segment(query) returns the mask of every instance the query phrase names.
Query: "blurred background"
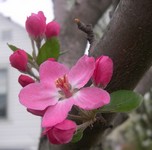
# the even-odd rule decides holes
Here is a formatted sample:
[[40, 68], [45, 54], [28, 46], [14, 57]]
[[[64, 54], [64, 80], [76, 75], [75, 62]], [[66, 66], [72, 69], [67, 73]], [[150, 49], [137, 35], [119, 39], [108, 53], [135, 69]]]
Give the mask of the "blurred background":
[[[53, 5], [51, 0], [38, 0], [34, 1], [28, 0], [24, 1], [18, 0], [0, 0], [0, 150], [36, 150], [38, 146], [40, 135], [41, 128], [40, 127], [40, 118], [27, 113], [26, 109], [19, 103], [18, 96], [21, 87], [18, 83], [18, 77], [20, 74], [19, 72], [11, 67], [9, 61], [9, 57], [12, 53], [10, 49], [8, 48], [7, 43], [12, 44], [25, 50], [31, 53], [31, 44], [27, 34], [25, 30], [25, 21], [27, 17], [32, 13], [36, 13], [40, 10], [44, 12], [48, 22], [54, 19], [53, 9]], [[145, 98], [144, 102], [141, 107], [137, 110], [133, 112], [129, 113], [129, 119], [125, 123], [118, 127], [107, 137], [105, 150], [152, 150], [152, 90], [151, 90], [145, 94]], [[97, 40], [101, 37], [110, 19], [109, 14], [113, 8], [111, 6], [105, 13], [103, 17], [99, 20], [94, 29]], [[70, 8], [74, 0], [68, 0], [67, 7]]]

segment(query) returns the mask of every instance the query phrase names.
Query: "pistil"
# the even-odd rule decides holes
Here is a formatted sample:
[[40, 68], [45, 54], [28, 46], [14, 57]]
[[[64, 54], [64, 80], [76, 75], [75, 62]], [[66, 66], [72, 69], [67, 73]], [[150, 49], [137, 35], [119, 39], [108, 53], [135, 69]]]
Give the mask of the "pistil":
[[66, 98], [68, 98], [72, 96], [71, 87], [71, 86], [68, 80], [67, 75], [65, 75], [62, 77], [57, 79], [55, 83], [57, 88], [60, 88], [61, 92], [60, 90], [60, 94], [62, 92]]

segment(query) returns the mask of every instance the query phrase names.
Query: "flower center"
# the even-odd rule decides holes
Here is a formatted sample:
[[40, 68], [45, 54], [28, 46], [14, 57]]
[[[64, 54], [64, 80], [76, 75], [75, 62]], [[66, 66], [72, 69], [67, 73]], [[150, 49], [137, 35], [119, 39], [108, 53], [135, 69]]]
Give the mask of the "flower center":
[[67, 75], [65, 75], [62, 77], [57, 79], [55, 82], [57, 88], [60, 88], [61, 91], [59, 91], [60, 94], [66, 96], [64, 97], [68, 98], [72, 96], [71, 87], [71, 86], [68, 80]]

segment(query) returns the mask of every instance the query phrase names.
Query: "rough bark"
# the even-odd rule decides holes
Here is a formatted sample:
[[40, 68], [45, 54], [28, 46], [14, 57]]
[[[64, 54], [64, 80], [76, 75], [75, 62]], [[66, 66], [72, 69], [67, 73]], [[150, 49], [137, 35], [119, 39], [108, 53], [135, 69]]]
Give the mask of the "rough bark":
[[152, 23], [150, 17], [152, 14], [151, 7], [152, 9], [152, 3], [150, 0], [140, 1], [140, 2], [135, 0], [131, 1], [130, 0], [126, 1], [125, 0], [120, 2], [119, 8], [113, 17], [110, 24], [109, 28], [97, 46], [94, 56], [102, 55], [100, 54], [109, 55], [113, 59], [115, 68], [113, 78], [111, 83], [109, 84], [108, 89], [112, 91], [120, 89], [133, 89], [146, 71], [148, 70], [151, 65], [152, 53], [152, 26], [151, 28]]
[[54, 11], [55, 19], [62, 27], [62, 25], [64, 21], [64, 20], [69, 12], [67, 8], [67, 0], [52, 0], [54, 5]]
[[[94, 54], [92, 55], [96, 57], [103, 54], [108, 55], [113, 59], [115, 68], [113, 78], [111, 82], [107, 88], [107, 90], [111, 92], [120, 89], [134, 89], [136, 85], [144, 74], [152, 64], [152, 22], [151, 18], [152, 14], [152, 4], [151, 0], [140, 1], [136, 0], [122, 0], [117, 10], [114, 14], [112, 18], [111, 22], [106, 33], [97, 46]], [[85, 132], [83, 139], [79, 142], [75, 144], [69, 144], [61, 146], [56, 146], [55, 145], [56, 149], [69, 150], [67, 149], [74, 150], [88, 150], [92, 147], [97, 150], [102, 148], [102, 143], [97, 144], [98, 140], [101, 141], [99, 137], [103, 137], [105, 133], [106, 126], [99, 124], [95, 124], [94, 128], [91, 130], [88, 128]], [[117, 114], [106, 114], [104, 116], [107, 121], [116, 125], [123, 122], [127, 118], [123, 118], [123, 115]], [[71, 55], [73, 59], [73, 55], [78, 54], [73, 52], [73, 53], [65, 58], [71, 60]], [[68, 43], [67, 37], [63, 43]], [[71, 23], [66, 25], [71, 27]], [[67, 60], [66, 63], [72, 63]], [[77, 33], [76, 31], [74, 31], [74, 34]], [[117, 122], [113, 119], [116, 118]], [[71, 35], [69, 38], [73, 38]], [[72, 40], [71, 42], [77, 42]], [[78, 45], [76, 43], [76, 48]], [[78, 58], [76, 56], [75, 60]], [[84, 19], [80, 17], [80, 19]]]
[[[107, 31], [97, 46], [94, 55], [96, 57], [103, 54], [108, 55], [113, 59], [115, 68], [112, 80], [110, 84], [108, 85], [107, 90], [111, 92], [116, 90], [123, 89], [134, 89], [137, 84], [146, 71], [149, 69], [152, 63], [152, 20], [150, 20], [152, 13], [152, 2], [149, 0], [142, 1], [132, 0], [122, 0], [117, 11], [114, 15], [109, 26]], [[112, 118], [118, 115], [114, 114], [108, 114], [104, 117], [109, 121], [113, 121], [117, 126], [118, 122], [118, 117], [117, 122]], [[97, 136], [101, 132], [97, 132]]]
[[152, 89], [152, 66], [145, 74], [136, 87], [135, 90], [136, 91], [143, 95], [147, 92], [150, 91], [151, 87]]
[[82, 1], [76, 2], [71, 10], [68, 14], [63, 23], [62, 24], [60, 38], [61, 46], [61, 50], [64, 51], [68, 50], [68, 53], [62, 57], [61, 57], [60, 61], [63, 62], [68, 65], [71, 66], [75, 63], [78, 58], [83, 55], [86, 47], [87, 41], [85, 37], [85, 34], [80, 31], [77, 29], [77, 25], [74, 23], [74, 19], [78, 17], [81, 21], [82, 19], [84, 23], [89, 24], [95, 25], [102, 15], [112, 2], [111, 0], [93, 0], [95, 1], [88, 0], [84, 0]]
[[[137, 84], [146, 71], [149, 69], [152, 63], [152, 22], [151, 18], [152, 14], [152, 1], [150, 0], [141, 1], [135, 0], [122, 0], [120, 3], [118, 8], [116, 12], [113, 16], [110, 24], [107, 31], [104, 36], [96, 47], [95, 51], [93, 55], [96, 57], [103, 54], [108, 55], [113, 59], [115, 68], [113, 78], [111, 82], [107, 88], [108, 91], [112, 92], [116, 90], [123, 89], [134, 89]], [[93, 129], [88, 128], [85, 132], [83, 139], [79, 142], [75, 144], [69, 144], [62, 146], [62, 150], [89, 150], [92, 146], [92, 149], [102, 149], [102, 143], [98, 142], [104, 139], [105, 132], [106, 126], [99, 124], [95, 124]], [[104, 117], [108, 123], [116, 125], [121, 124], [126, 118], [119, 114], [105, 114]]]

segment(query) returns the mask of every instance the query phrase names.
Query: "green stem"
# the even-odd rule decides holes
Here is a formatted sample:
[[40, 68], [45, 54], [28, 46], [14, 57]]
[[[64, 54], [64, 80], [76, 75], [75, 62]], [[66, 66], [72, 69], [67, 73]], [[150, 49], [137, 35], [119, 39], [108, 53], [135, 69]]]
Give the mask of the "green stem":
[[37, 77], [31, 69], [27, 71], [28, 74], [32, 76], [38, 81], [40, 80], [38, 76]]
[[82, 121], [83, 119], [83, 117], [71, 114], [68, 115], [69, 118], [74, 120], [78, 120]]
[[31, 39], [32, 48], [33, 50], [32, 55], [34, 60], [36, 61], [36, 51], [34, 43], [34, 41], [35, 40]]

